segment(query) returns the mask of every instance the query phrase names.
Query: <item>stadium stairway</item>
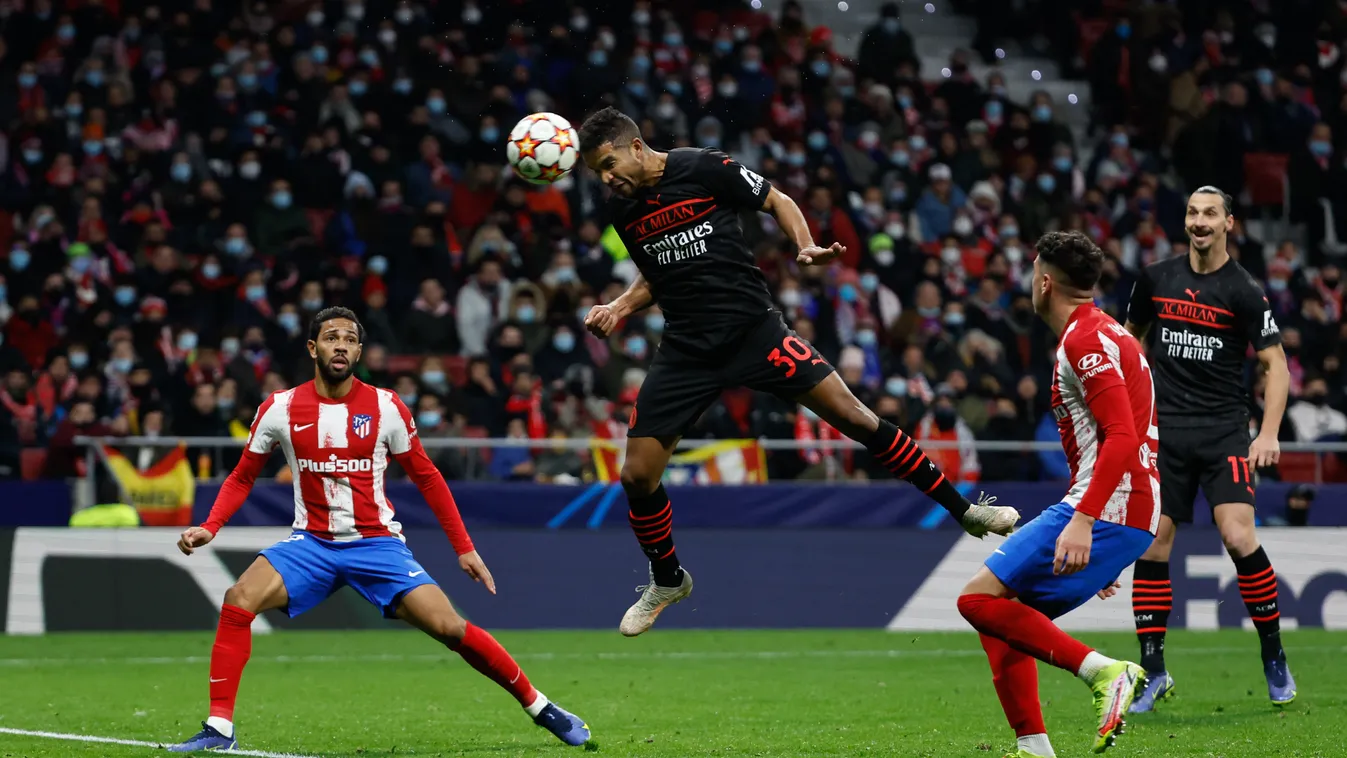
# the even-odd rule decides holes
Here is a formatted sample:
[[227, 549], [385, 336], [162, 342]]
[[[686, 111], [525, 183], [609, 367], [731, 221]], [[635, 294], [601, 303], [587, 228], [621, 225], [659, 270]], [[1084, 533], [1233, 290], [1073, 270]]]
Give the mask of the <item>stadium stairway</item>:
[[[1082, 155], [1088, 155], [1091, 146], [1085, 140], [1089, 117], [1089, 87], [1085, 81], [1063, 79], [1056, 63], [1024, 49], [1015, 41], [1005, 40], [1005, 57], [995, 66], [984, 65], [978, 56], [972, 56], [971, 71], [980, 83], [993, 69], [1002, 71], [1012, 101], [1027, 103], [1032, 93], [1040, 88], [1052, 96], [1058, 117], [1072, 129]], [[904, 27], [913, 35], [925, 80], [938, 81], [954, 49], [970, 48], [976, 29], [976, 22], [970, 17], [957, 15], [946, 0], [899, 0]], [[808, 24], [827, 26], [833, 30], [835, 50], [854, 59], [864, 33], [877, 19], [884, 0], [800, 0]], [[782, 0], [762, 0], [762, 10], [777, 18]]]

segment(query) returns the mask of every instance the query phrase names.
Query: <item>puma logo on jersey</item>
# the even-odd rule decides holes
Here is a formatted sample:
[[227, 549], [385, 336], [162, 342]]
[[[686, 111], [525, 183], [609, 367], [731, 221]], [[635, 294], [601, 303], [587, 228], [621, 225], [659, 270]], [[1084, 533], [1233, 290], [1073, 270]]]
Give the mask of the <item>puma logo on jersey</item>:
[[1186, 287], [1184, 291], [1195, 303], [1197, 300], [1197, 296], [1200, 292], [1200, 290], [1193, 290]]

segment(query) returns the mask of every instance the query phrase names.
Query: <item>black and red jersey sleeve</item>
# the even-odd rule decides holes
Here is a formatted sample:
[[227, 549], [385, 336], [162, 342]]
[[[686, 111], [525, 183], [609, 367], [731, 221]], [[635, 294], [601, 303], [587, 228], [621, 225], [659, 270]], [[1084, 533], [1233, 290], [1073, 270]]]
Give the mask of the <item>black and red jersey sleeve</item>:
[[720, 150], [704, 150], [696, 176], [712, 193], [716, 200], [736, 209], [757, 211], [762, 208], [771, 190], [771, 184], [762, 176], [742, 165]]
[[1233, 304], [1238, 326], [1244, 333], [1256, 352], [1282, 343], [1280, 331], [1269, 302], [1260, 286], [1250, 277], [1246, 277], [1247, 283], [1237, 291]]

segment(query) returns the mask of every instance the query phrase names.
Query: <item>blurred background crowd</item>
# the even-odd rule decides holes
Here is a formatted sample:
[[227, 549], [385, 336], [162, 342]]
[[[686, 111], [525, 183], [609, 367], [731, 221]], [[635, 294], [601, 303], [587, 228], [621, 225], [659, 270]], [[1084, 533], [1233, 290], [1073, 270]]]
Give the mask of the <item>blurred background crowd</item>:
[[[309, 316], [329, 304], [355, 308], [368, 331], [360, 377], [400, 394], [426, 437], [618, 438], [664, 325], [658, 308], [631, 319], [607, 342], [579, 326], [587, 307], [619, 295], [636, 270], [605, 219], [604, 188], [583, 168], [550, 188], [527, 186], [504, 169], [503, 138], [520, 116], [547, 109], [575, 121], [608, 102], [637, 118], [653, 147], [712, 146], [728, 151], [800, 202], [818, 243], [842, 242], [848, 254], [828, 271], [802, 271], [769, 216], [744, 221], [781, 308], [877, 412], [922, 438], [961, 443], [933, 456], [960, 480], [1065, 478], [1061, 454], [975, 453], [973, 440], [1058, 439], [1047, 405], [1053, 338], [1034, 316], [1026, 289], [1037, 235], [1052, 229], [1084, 229], [1110, 254], [1097, 302], [1121, 319], [1138, 268], [1185, 250], [1185, 193], [1216, 183], [1238, 200], [1230, 253], [1264, 283], [1285, 337], [1294, 395], [1282, 439], [1308, 441], [1345, 435], [1341, 258], [1347, 251], [1347, 3], [1331, 0], [1124, 2], [1037, 0], [952, 4], [977, 18], [977, 34], [936, 68], [917, 55], [926, 3], [878, 4], [845, 55], [829, 29], [792, 1], [766, 12], [731, 2], [585, 4], [475, 1], [0, 0], [0, 323], [0, 476], [72, 476], [82, 464], [74, 435], [242, 436], [265, 394], [313, 376], [305, 345]], [[829, 439], [836, 433], [788, 402], [732, 390], [698, 422], [697, 436]], [[535, 448], [433, 451], [450, 478], [583, 479], [587, 455], [540, 444]], [[1067, 101], [1006, 77], [1007, 51], [1033, 50], [1085, 85]], [[806, 450], [771, 453], [771, 477], [865, 476], [863, 461]]]

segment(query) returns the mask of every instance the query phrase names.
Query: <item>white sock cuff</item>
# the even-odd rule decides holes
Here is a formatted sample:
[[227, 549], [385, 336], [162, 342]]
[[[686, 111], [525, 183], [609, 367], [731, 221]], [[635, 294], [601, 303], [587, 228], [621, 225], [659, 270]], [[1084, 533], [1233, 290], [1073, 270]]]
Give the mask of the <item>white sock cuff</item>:
[[210, 716], [206, 721], [206, 725], [211, 727], [226, 737], [231, 738], [233, 737], [234, 730], [232, 722], [222, 717]]
[[1044, 733], [1028, 735], [1017, 737], [1017, 747], [1025, 750], [1033, 754], [1042, 758], [1056, 758], [1055, 752], [1049, 740], [1048, 735]]
[[1077, 675], [1088, 683], [1093, 681], [1098, 675], [1100, 671], [1116, 662], [1115, 660], [1102, 655], [1097, 652], [1091, 651], [1084, 659]]
[[535, 690], [536, 697], [533, 703], [524, 707], [530, 717], [537, 717], [550, 702], [544, 694], [540, 691]]

